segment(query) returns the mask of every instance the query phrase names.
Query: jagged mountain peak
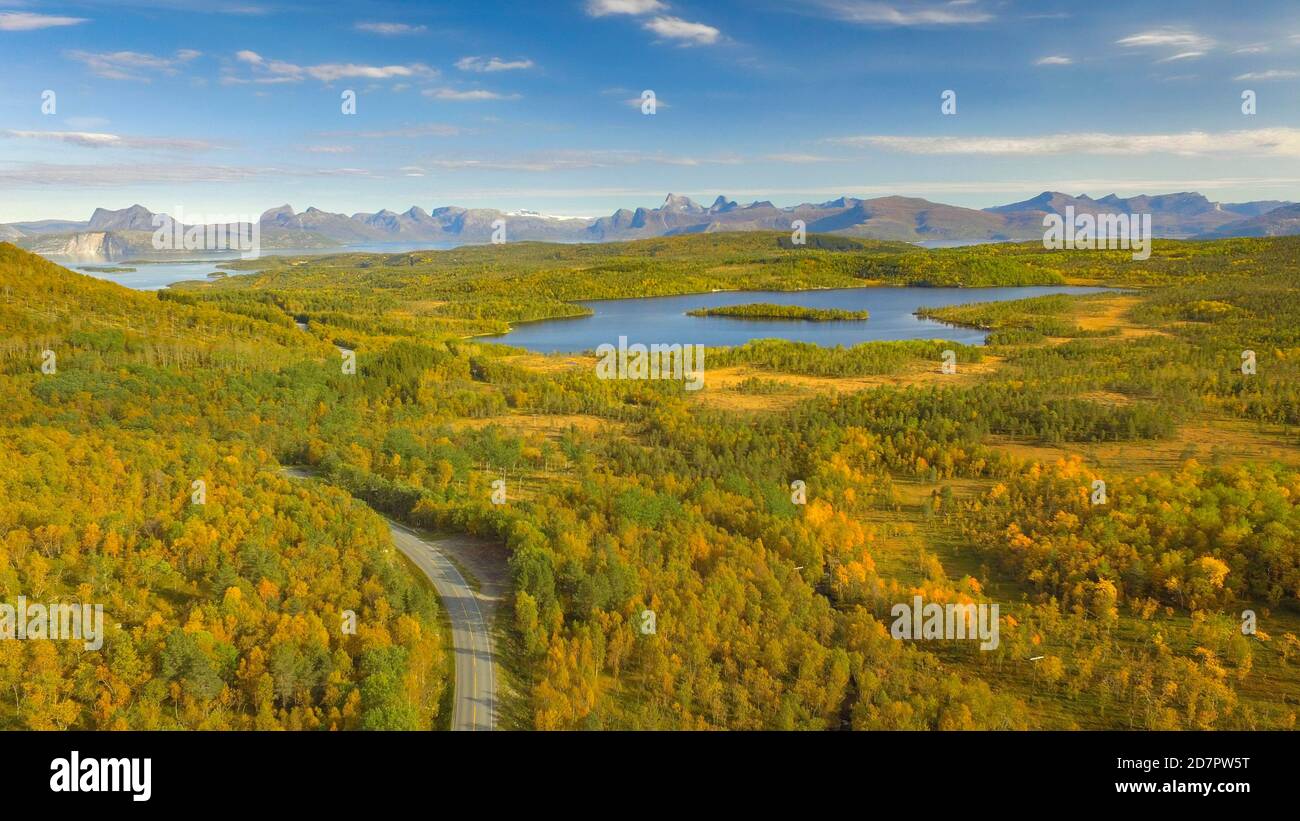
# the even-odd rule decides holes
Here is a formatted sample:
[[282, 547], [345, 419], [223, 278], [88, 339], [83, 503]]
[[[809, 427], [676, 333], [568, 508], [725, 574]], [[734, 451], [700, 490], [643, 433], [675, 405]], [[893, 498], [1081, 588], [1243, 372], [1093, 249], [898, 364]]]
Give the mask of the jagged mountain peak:
[[96, 231], [133, 230], [154, 230], [153, 222], [154, 213], [140, 204], [135, 204], [127, 208], [118, 210], [112, 210], [96, 207], [87, 226], [87, 230]]
[[681, 196], [669, 193], [661, 206], [659, 210], [689, 213], [703, 213], [707, 210], [686, 196]]
[[[509, 239], [571, 242], [620, 240], [716, 231], [788, 230], [793, 219], [804, 220], [809, 231], [873, 239], [905, 240], [1021, 240], [1041, 237], [1045, 213], [1065, 214], [1071, 206], [1076, 213], [1151, 213], [1156, 237], [1184, 237], [1198, 235], [1270, 235], [1300, 232], [1293, 213], [1284, 211], [1265, 219], [1270, 212], [1292, 204], [1281, 201], [1217, 203], [1194, 191], [1123, 198], [1114, 192], [1099, 198], [1045, 190], [1027, 200], [978, 211], [913, 197], [889, 196], [861, 199], [845, 195], [825, 203], [804, 203], [780, 209], [766, 199], [742, 206], [719, 194], [706, 209], [685, 195], [668, 194], [659, 207], [626, 207], [596, 219], [551, 217], [540, 211], [519, 208], [508, 213], [494, 209], [441, 206], [427, 211], [416, 205], [400, 214], [388, 209], [348, 216], [311, 207], [299, 214], [290, 203], [265, 211], [260, 223], [274, 232], [303, 233], [312, 243], [323, 239], [345, 244], [491, 241], [495, 220], [507, 219]], [[141, 229], [154, 230], [154, 214], [140, 204], [117, 210], [97, 208], [89, 221], [44, 220], [0, 226], [0, 235], [24, 244], [47, 243], [44, 237], [69, 237], [80, 232], [103, 233]]]

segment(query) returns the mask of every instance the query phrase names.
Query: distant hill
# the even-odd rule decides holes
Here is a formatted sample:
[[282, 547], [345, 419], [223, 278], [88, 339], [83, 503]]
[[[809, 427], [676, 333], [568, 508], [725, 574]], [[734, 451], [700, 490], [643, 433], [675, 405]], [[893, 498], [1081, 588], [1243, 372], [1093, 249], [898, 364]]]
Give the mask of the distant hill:
[[1158, 237], [1184, 238], [1202, 234], [1239, 221], [1245, 216], [1263, 214], [1289, 203], [1274, 201], [1266, 201], [1230, 204], [1212, 202], [1202, 194], [1192, 192], [1123, 198], [1113, 194], [1097, 199], [1084, 195], [1072, 196], [1058, 192], [1047, 191], [1031, 199], [985, 210], [1002, 215], [1040, 215], [1036, 223], [1041, 226], [1041, 216], [1047, 214], [1064, 215], [1066, 207], [1073, 207], [1076, 214], [1089, 213], [1152, 214], [1153, 231]]
[[1279, 208], [1297, 204], [1287, 201], [1267, 200], [1242, 203], [1222, 203], [1221, 207], [1226, 211], [1248, 217], [1259, 216]]
[[1208, 239], [1230, 237], [1265, 237], [1295, 235], [1300, 234], [1300, 204], [1293, 204], [1271, 210], [1251, 218], [1226, 224], [1216, 230], [1202, 234], [1198, 238]]
[[153, 232], [157, 227], [154, 222], [154, 213], [142, 206], [137, 204], [125, 209], [113, 211], [98, 207], [93, 213], [85, 229], [93, 232], [114, 231], [144, 231]]
[[[25, 249], [47, 257], [94, 261], [117, 261], [130, 258], [162, 258], [188, 255], [193, 252], [154, 249], [152, 239], [156, 230], [155, 213], [138, 204], [119, 210], [97, 208], [88, 221], [81, 223], [54, 220], [6, 225], [0, 225], [0, 240], [8, 240]], [[309, 249], [339, 247], [341, 242], [299, 225], [286, 229], [265, 221], [261, 226], [260, 244], [264, 250], [289, 249]], [[225, 225], [227, 235], [237, 226]], [[181, 225], [182, 232], [194, 226]], [[215, 247], [203, 250], [225, 250]]]
[[[1036, 240], [1043, 235], [1043, 217], [1073, 208], [1076, 213], [1152, 213], [1155, 236], [1178, 238], [1197, 236], [1261, 236], [1296, 232], [1282, 211], [1295, 206], [1283, 200], [1220, 204], [1194, 192], [1120, 198], [1114, 194], [1099, 198], [1046, 191], [1029, 200], [978, 210], [897, 195], [864, 199], [842, 197], [825, 202], [779, 207], [766, 200], [743, 205], [720, 195], [707, 207], [683, 195], [669, 194], [657, 208], [619, 209], [610, 215], [593, 219], [449, 206], [345, 215], [310, 207], [300, 213], [288, 204], [265, 211], [259, 219], [264, 249], [328, 248], [336, 245], [436, 243], [477, 244], [490, 242], [503, 220], [506, 241], [601, 242], [726, 231], [791, 231], [794, 221], [802, 221], [808, 232], [899, 242]], [[154, 213], [138, 204], [120, 210], [96, 209], [87, 222], [50, 220], [0, 225], [0, 237], [46, 255], [108, 260], [156, 255], [147, 240], [154, 227]]]

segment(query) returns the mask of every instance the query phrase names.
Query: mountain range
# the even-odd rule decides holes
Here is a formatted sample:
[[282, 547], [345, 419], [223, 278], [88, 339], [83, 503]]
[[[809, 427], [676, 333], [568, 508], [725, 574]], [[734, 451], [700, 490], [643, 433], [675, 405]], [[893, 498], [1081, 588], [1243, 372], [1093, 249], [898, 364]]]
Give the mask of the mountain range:
[[[265, 211], [259, 219], [263, 249], [306, 249], [356, 245], [437, 243], [466, 244], [490, 242], [499, 220], [504, 220], [507, 241], [600, 242], [717, 231], [790, 230], [793, 221], [802, 219], [809, 233], [828, 233], [868, 239], [953, 242], [1036, 240], [1042, 237], [1044, 215], [1074, 213], [1151, 213], [1155, 236], [1171, 238], [1212, 238], [1234, 236], [1269, 236], [1300, 233], [1300, 205], [1284, 201], [1214, 202], [1196, 192], [1122, 198], [1113, 194], [1097, 199], [1048, 191], [1024, 201], [978, 210], [896, 195], [866, 199], [843, 197], [826, 202], [779, 207], [766, 200], [743, 205], [719, 195], [709, 207], [671, 193], [658, 208], [621, 209], [600, 218], [555, 217], [527, 211], [512, 212], [444, 206], [427, 211], [415, 205], [402, 213], [386, 210], [348, 215], [310, 208], [298, 213], [289, 204]], [[115, 260], [138, 256], [157, 256], [149, 240], [154, 230], [155, 214], [139, 204], [120, 210], [96, 209], [88, 221], [48, 220], [0, 224], [0, 238], [47, 256]]]

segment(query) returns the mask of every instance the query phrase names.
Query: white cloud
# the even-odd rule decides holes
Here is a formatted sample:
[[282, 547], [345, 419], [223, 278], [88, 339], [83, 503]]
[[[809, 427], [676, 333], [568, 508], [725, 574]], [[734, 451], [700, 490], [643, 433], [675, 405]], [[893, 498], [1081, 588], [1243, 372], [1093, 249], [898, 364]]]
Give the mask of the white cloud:
[[68, 164], [32, 163], [0, 167], [0, 183], [27, 188], [45, 188], [51, 186], [71, 186], [79, 188], [112, 188], [142, 185], [165, 185], [174, 193], [174, 186], [186, 183], [232, 182], [278, 178], [335, 178], [341, 174], [378, 178], [383, 176], [367, 169], [349, 168], [286, 167], [246, 165], [200, 165], [177, 163], [144, 162], [127, 164]]
[[[708, 45], [717, 42], [721, 35], [719, 29], [706, 24], [688, 21], [662, 13], [642, 23], [642, 27], [666, 39], [676, 41], [681, 45]], [[659, 0], [588, 0], [587, 11], [590, 16], [597, 17], [618, 14], [638, 16], [667, 11], [668, 6]]]
[[335, 138], [357, 137], [366, 139], [419, 138], [432, 136], [441, 137], [449, 137], [456, 136], [466, 133], [460, 127], [434, 123], [400, 127], [396, 129], [377, 131], [347, 132], [326, 132], [320, 136]]
[[[278, 60], [269, 60], [250, 50], [241, 50], [235, 54], [236, 60], [251, 66], [254, 75], [252, 83], [274, 83], [299, 82], [307, 76], [328, 83], [343, 79], [370, 79], [377, 80], [420, 77], [425, 78], [436, 76], [438, 72], [424, 64], [416, 63], [405, 65], [376, 66], [348, 63], [336, 63], [302, 66]], [[232, 75], [223, 78], [224, 83], [238, 83], [249, 81]]]
[[686, 21], [675, 17], [663, 16], [654, 18], [642, 24], [644, 28], [664, 38], [680, 41], [684, 44], [691, 45], [706, 45], [715, 43], [720, 35], [720, 31], [716, 28], [705, 24]]
[[85, 165], [36, 163], [0, 168], [0, 182], [28, 187], [69, 186], [80, 188], [108, 188], [146, 184], [169, 184], [196, 182], [225, 182], [252, 179], [265, 175], [268, 170], [247, 166], [196, 166], [149, 162], [149, 163], [109, 165], [103, 164]]
[[589, 15], [595, 17], [617, 14], [639, 15], [666, 10], [667, 6], [659, 0], [589, 0], [586, 8]]
[[458, 90], [447, 88], [427, 89], [421, 94], [434, 99], [461, 102], [480, 101], [509, 100], [519, 99], [519, 94], [505, 95], [495, 92], [484, 90]]
[[1119, 45], [1130, 48], [1179, 48], [1196, 51], [1206, 51], [1216, 43], [1213, 39], [1185, 29], [1161, 28], [1138, 33], [1115, 41]]
[[535, 65], [531, 59], [524, 59], [509, 61], [496, 57], [487, 58], [475, 56], [467, 56], [457, 61], [455, 65], [459, 70], [483, 73], [491, 73], [505, 71], [530, 69]]
[[191, 49], [181, 49], [172, 58], [131, 51], [105, 52], [100, 53], [75, 50], [66, 52], [65, 56], [84, 64], [97, 76], [109, 79], [149, 82], [152, 74], [175, 75], [182, 65], [200, 56], [201, 52]]
[[66, 143], [83, 147], [191, 151], [199, 151], [208, 150], [214, 147], [211, 143], [199, 140], [164, 138], [126, 137], [109, 133], [77, 131], [42, 131], [0, 130], [0, 138], [19, 139]]
[[993, 19], [993, 15], [983, 11], [970, 2], [910, 2], [905, 5], [871, 0], [812, 0], [812, 4], [834, 18], [852, 22], [877, 25], [900, 26], [960, 25], [983, 23]]
[[306, 67], [306, 72], [314, 78], [323, 82], [331, 82], [341, 79], [378, 79], [407, 78], [433, 75], [433, 70], [422, 64], [377, 66], [349, 64], [324, 64]]
[[826, 162], [833, 162], [838, 161], [834, 158], [817, 155], [798, 153], [780, 153], [763, 156], [763, 160], [785, 164], [812, 164]]
[[1290, 79], [1300, 77], [1300, 72], [1292, 70], [1268, 70], [1260, 72], [1248, 72], [1234, 77], [1234, 81], [1249, 81]]
[[982, 155], [1015, 156], [1075, 154], [1106, 155], [1161, 154], [1185, 155], [1221, 154], [1300, 157], [1300, 128], [1270, 128], [1213, 133], [1197, 131], [1169, 134], [1132, 135], [1101, 133], [1073, 133], [1028, 137], [945, 137], [861, 136], [831, 139], [830, 143], [920, 155]]
[[1041, 58], [1036, 61], [1035, 65], [1044, 66], [1060, 66], [1073, 64], [1073, 59], [1067, 56], [1059, 55], [1053, 55]]
[[1193, 59], [1205, 56], [1206, 51], [1188, 51], [1178, 53], [1162, 59], [1158, 60], [1156, 64], [1166, 63], [1189, 59]]
[[401, 23], [359, 22], [354, 25], [357, 30], [369, 33], [378, 34], [389, 36], [415, 34], [425, 32], [428, 28], [423, 25], [413, 25]]
[[707, 165], [733, 165], [741, 163], [738, 158], [729, 156], [705, 158], [615, 149], [593, 149], [589, 150], [561, 150], [528, 154], [516, 157], [476, 158], [436, 158], [425, 161], [425, 165], [448, 171], [471, 170], [519, 171], [536, 173], [581, 169], [614, 168], [643, 164], [695, 167]]
[[307, 146], [302, 149], [310, 153], [325, 154], [342, 154], [351, 153], [355, 150], [351, 146], [331, 145], [315, 145], [311, 146]]
[[474, 170], [478, 169], [538, 172], [545, 172], [570, 169], [602, 167], [598, 164], [590, 161], [524, 160], [439, 159], [431, 159], [427, 164], [443, 170]]
[[73, 17], [21, 12], [0, 12], [0, 31], [27, 31], [58, 27], [70, 26], [88, 22], [86, 18]]
[[[625, 99], [624, 104], [628, 106], [639, 110], [643, 107], [644, 100], [639, 97]], [[656, 110], [661, 109], [667, 109], [672, 107], [670, 104], [661, 98], [656, 96], [655, 104]]]

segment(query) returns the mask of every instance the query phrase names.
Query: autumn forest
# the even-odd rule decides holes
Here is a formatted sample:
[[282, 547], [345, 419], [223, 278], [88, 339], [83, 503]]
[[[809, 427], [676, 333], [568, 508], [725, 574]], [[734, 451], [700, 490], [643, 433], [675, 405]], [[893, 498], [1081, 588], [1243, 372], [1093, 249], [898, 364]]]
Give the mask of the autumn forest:
[[[1046, 251], [1037, 243], [926, 250], [902, 243], [849, 240], [793, 246], [783, 233], [699, 234], [594, 246], [515, 243], [423, 252], [270, 257], [232, 266], [228, 276], [142, 293], [73, 272], [5, 243], [0, 251], [0, 599], [102, 603], [106, 635], [98, 651], [71, 641], [0, 641], [0, 727], [8, 729], [447, 729], [456, 682], [447, 603], [392, 541], [385, 516], [431, 538], [456, 537], [483, 548], [461, 567], [473, 585], [493, 562], [505, 582], [491, 614], [501, 727], [512, 729], [1295, 729], [1300, 689], [1300, 238], [1158, 241], [1145, 263], [1122, 251]], [[540, 355], [486, 337], [528, 320], [584, 314], [578, 300], [730, 290], [1060, 284], [1108, 286], [1106, 292], [923, 309], [924, 317], [988, 333], [985, 346], [913, 339], [835, 348], [769, 339], [708, 352], [705, 389], [685, 392], [680, 382], [597, 379], [595, 355]], [[998, 604], [1000, 641], [993, 650], [965, 640], [903, 641], [891, 636], [891, 608], [916, 596], [942, 604]], [[779, 306], [747, 305], [732, 316], [775, 316]]]

